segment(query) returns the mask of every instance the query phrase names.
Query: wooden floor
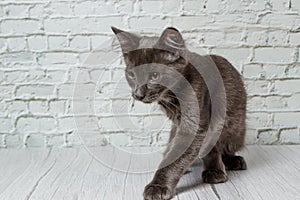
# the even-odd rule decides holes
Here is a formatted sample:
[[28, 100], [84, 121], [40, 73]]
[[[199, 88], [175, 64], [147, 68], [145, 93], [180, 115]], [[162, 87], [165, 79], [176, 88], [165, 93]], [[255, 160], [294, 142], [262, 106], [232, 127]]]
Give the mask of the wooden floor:
[[[154, 172], [134, 174], [126, 172], [122, 172], [105, 166], [94, 157], [89, 154], [85, 148], [59, 148], [55, 149], [0, 149], [0, 200], [51, 199], [70, 199], [129, 200], [142, 199], [143, 188], [151, 179]], [[248, 146], [246, 150], [240, 154], [245, 156], [249, 169], [245, 171], [235, 171], [229, 172], [229, 182], [215, 185], [206, 184], [202, 183], [201, 176], [202, 167], [200, 163], [197, 163], [190, 168], [189, 173], [185, 174], [181, 180], [177, 188], [177, 194], [173, 199], [182, 200], [195, 200], [199, 199], [218, 200], [223, 199], [238, 200], [242, 199], [257, 200], [293, 200], [300, 199], [300, 146]], [[153, 167], [148, 163], [158, 163], [161, 157], [153, 157], [146, 162], [138, 163], [123, 156], [118, 158], [106, 153], [107, 160], [119, 160], [124, 161], [125, 168], [131, 171], [131, 165], [137, 165], [142, 168]], [[101, 152], [101, 147], [95, 150]], [[127, 166], [128, 160], [131, 160]]]

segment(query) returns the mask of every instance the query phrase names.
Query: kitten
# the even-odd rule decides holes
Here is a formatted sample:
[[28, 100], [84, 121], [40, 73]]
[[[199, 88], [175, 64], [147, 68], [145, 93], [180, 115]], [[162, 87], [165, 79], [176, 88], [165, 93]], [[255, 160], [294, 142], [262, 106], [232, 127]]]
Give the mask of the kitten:
[[[173, 123], [169, 141], [163, 160], [155, 174], [153, 179], [144, 189], [144, 200], [156, 200], [171, 199], [175, 193], [175, 189], [178, 182], [187, 169], [199, 156], [207, 135], [210, 141], [216, 140], [211, 147], [203, 158], [204, 170], [202, 174], [203, 181], [207, 183], [222, 183], [228, 180], [226, 170], [243, 170], [247, 168], [244, 158], [234, 154], [244, 147], [245, 133], [246, 101], [246, 94], [240, 74], [227, 60], [220, 56], [214, 55], [201, 56], [188, 50], [180, 32], [172, 27], [165, 29], [160, 37], [152, 37], [140, 36], [112, 27], [112, 31], [116, 34], [121, 46], [126, 65], [126, 78], [132, 90], [132, 96], [137, 100], [147, 103], [157, 102]], [[220, 112], [224, 111], [224, 122], [222, 127], [218, 129], [220, 118], [214, 116], [214, 112]], [[216, 134], [219, 130], [220, 135]]]

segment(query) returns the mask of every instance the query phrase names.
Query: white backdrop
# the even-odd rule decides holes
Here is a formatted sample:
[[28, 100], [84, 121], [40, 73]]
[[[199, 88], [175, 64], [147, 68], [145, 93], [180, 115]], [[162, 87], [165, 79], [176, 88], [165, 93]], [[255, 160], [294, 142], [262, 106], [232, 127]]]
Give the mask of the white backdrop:
[[[223, 55], [242, 73], [247, 87], [248, 97], [247, 143], [271, 144], [300, 143], [299, 129], [300, 125], [300, 59], [299, 55], [300, 39], [300, 0], [294, 0], [196, 0], [118, 0], [112, 1], [90, 0], [57, 0], [53, 1], [35, 0], [1, 0], [0, 6], [0, 147], [39, 146], [74, 146], [82, 143], [77, 133], [82, 137], [87, 145], [105, 145], [110, 142], [116, 145], [133, 146], [164, 145], [168, 136], [169, 123], [157, 106], [143, 105], [137, 102], [132, 106], [127, 85], [124, 81], [124, 64], [118, 51], [111, 52], [108, 48], [113, 36], [110, 25], [146, 35], [159, 35], [167, 26], [173, 26], [181, 30], [188, 45], [198, 52]], [[115, 88], [122, 88], [122, 92], [116, 92]]]

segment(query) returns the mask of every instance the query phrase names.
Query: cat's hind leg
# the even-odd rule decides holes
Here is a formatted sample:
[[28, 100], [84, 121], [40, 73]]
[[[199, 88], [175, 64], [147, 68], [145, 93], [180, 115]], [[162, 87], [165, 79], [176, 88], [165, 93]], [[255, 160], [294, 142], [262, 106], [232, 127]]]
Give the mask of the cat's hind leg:
[[204, 170], [202, 174], [202, 176], [203, 182], [208, 183], [222, 183], [227, 181], [228, 179], [225, 168], [225, 166], [222, 160], [222, 156], [221, 154], [215, 146], [208, 155], [207, 155], [203, 158]]

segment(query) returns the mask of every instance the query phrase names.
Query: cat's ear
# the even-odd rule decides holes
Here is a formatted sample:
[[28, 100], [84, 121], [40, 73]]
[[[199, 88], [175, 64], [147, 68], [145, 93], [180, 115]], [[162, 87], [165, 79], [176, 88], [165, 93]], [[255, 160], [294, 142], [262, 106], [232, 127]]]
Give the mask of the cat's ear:
[[158, 41], [156, 45], [157, 47], [170, 52], [176, 56], [184, 56], [186, 49], [185, 44], [183, 38], [181, 34], [176, 28], [170, 27], [164, 30]]
[[139, 45], [140, 37], [132, 33], [124, 31], [112, 26], [111, 28], [113, 32], [114, 32], [118, 39], [121, 46], [122, 51], [123, 53], [127, 53], [131, 51], [136, 49]]

